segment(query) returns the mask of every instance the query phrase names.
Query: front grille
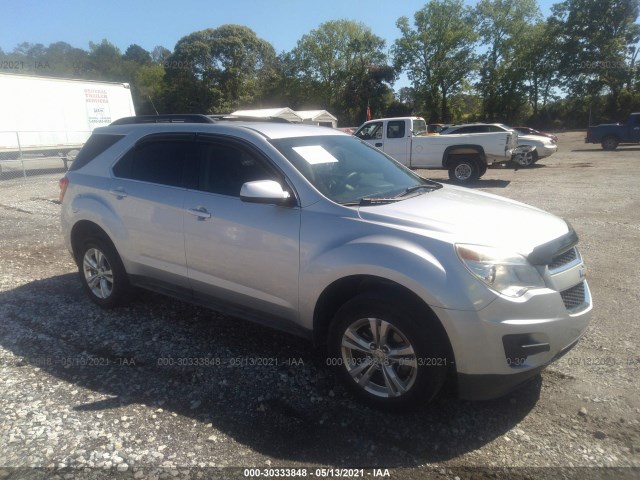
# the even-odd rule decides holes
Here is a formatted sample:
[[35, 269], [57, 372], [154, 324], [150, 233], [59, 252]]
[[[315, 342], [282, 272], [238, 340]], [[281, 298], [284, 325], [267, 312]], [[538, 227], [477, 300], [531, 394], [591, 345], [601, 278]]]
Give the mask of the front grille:
[[549, 270], [555, 270], [576, 260], [578, 257], [577, 249], [574, 247], [567, 251], [552, 258], [552, 262], [548, 266]]
[[565, 306], [567, 310], [572, 311], [585, 304], [585, 286], [583, 281], [575, 286], [561, 292], [561, 296]]

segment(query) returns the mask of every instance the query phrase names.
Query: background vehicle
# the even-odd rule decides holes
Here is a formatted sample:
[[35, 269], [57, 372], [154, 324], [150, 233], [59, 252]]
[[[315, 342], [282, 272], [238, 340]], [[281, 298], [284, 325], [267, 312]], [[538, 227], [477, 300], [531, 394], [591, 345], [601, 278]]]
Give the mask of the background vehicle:
[[601, 143], [603, 150], [615, 150], [619, 144], [629, 144], [640, 143], [640, 113], [632, 113], [628, 118], [626, 124], [603, 124], [595, 126], [590, 126], [587, 131], [587, 135], [585, 139], [585, 143]]
[[427, 130], [426, 122], [421, 117], [399, 117], [372, 120], [363, 124], [355, 134], [359, 138], [377, 147], [404, 165], [413, 168], [436, 169], [448, 169], [450, 178], [462, 183], [476, 180], [486, 173], [488, 165], [509, 162], [512, 157], [513, 152], [517, 145], [517, 136], [512, 132], [507, 132], [501, 129], [491, 133], [456, 135], [449, 136], [437, 135], [432, 136], [424, 135]]
[[0, 159], [17, 159], [21, 153], [28, 154], [66, 157], [70, 152], [79, 150], [95, 127], [104, 126], [122, 117], [135, 115], [129, 84], [121, 83], [101, 82], [8, 74], [0, 74]]
[[399, 408], [433, 398], [451, 374], [464, 398], [492, 398], [504, 394], [535, 374], [577, 342], [588, 325], [592, 305], [574, 230], [563, 220], [539, 209], [492, 195], [426, 180], [363, 141], [331, 129], [298, 125], [214, 120], [204, 116], [186, 116], [135, 117], [95, 131], [62, 181], [62, 224], [65, 241], [78, 266], [81, 282], [90, 299], [105, 309], [121, 304], [133, 284], [298, 334], [328, 348], [330, 362], [354, 394], [379, 407]]
[[[516, 151], [511, 160], [519, 166], [523, 167], [527, 167], [541, 159], [549, 156], [556, 152], [558, 147], [550, 138], [531, 135], [522, 135], [517, 133], [517, 142], [518, 146], [529, 146], [534, 148]], [[497, 132], [501, 131], [508, 132], [514, 132], [515, 130], [503, 124], [480, 124], [457, 125], [451, 126], [441, 132], [441, 135], [478, 133], [489, 132]]]
[[522, 135], [529, 135], [546, 137], [551, 139], [556, 144], [559, 138], [555, 135], [547, 132], [542, 132], [538, 130], [529, 127], [523, 126], [510, 127], [515, 130]]

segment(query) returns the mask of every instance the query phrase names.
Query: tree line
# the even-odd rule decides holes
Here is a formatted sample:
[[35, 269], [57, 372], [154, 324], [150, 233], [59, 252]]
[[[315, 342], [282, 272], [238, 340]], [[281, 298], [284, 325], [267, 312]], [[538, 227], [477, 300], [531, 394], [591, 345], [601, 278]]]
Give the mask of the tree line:
[[[460, 0], [430, 0], [410, 18], [401, 16], [396, 22], [400, 36], [389, 46], [365, 24], [349, 20], [329, 20], [301, 37], [293, 50], [277, 54], [271, 44], [244, 25], [225, 25], [191, 33], [180, 39], [172, 51], [160, 45], [149, 51], [134, 43], [123, 52], [107, 40], [90, 44], [87, 51], [60, 41], [49, 45], [21, 43], [10, 52], [0, 51], [0, 70], [18, 73], [130, 83], [137, 113], [228, 113], [237, 109], [287, 106], [296, 109], [327, 109], [337, 116], [342, 126], [361, 124], [369, 107], [374, 116], [421, 115], [432, 122], [497, 121], [514, 124], [526, 123], [547, 128], [581, 128], [592, 122], [619, 120], [631, 111], [640, 111], [640, 67], [637, 62], [640, 49], [639, 0], [566, 0], [554, 5], [548, 18], [543, 17], [535, 0], [481, 0], [472, 8]], [[394, 92], [393, 86], [401, 73], [407, 75], [411, 85]]]

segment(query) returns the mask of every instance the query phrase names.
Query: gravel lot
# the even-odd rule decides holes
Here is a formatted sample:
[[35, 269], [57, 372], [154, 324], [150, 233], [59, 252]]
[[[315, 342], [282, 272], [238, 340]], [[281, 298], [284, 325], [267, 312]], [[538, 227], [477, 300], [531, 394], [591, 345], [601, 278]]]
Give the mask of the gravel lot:
[[[638, 268], [633, 259], [640, 258], [640, 147], [625, 147], [606, 153], [596, 145], [584, 145], [582, 133], [560, 134], [560, 152], [529, 169], [494, 168], [472, 187], [530, 203], [568, 219], [579, 233], [595, 305], [591, 327], [577, 347], [528, 385], [505, 398], [484, 402], [463, 402], [447, 392], [432, 404], [414, 412], [387, 414], [357, 404], [335, 381], [322, 356], [303, 341], [239, 320], [143, 291], [125, 308], [104, 312], [85, 298], [59, 230], [58, 174], [0, 181], [0, 478], [246, 478], [245, 467], [265, 469], [306, 468], [307, 477], [323, 475], [316, 467], [363, 469], [364, 478], [389, 470], [390, 478], [633, 478], [640, 476], [640, 338]], [[434, 179], [446, 179], [446, 172], [421, 172]], [[328, 478], [350, 472], [326, 471]]]

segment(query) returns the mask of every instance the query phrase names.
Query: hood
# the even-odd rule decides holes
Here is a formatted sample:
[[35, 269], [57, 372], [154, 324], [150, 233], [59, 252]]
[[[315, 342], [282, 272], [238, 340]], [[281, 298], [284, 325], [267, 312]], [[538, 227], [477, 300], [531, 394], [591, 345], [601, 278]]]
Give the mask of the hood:
[[364, 220], [384, 224], [403, 229], [421, 230], [425, 235], [438, 237], [453, 243], [466, 243], [504, 248], [526, 256], [530, 254], [534, 248], [558, 238], [568, 233], [571, 229], [563, 219], [539, 209], [505, 198], [482, 192], [477, 192], [466, 188], [444, 185], [443, 188], [393, 203], [359, 207], [359, 215]]

